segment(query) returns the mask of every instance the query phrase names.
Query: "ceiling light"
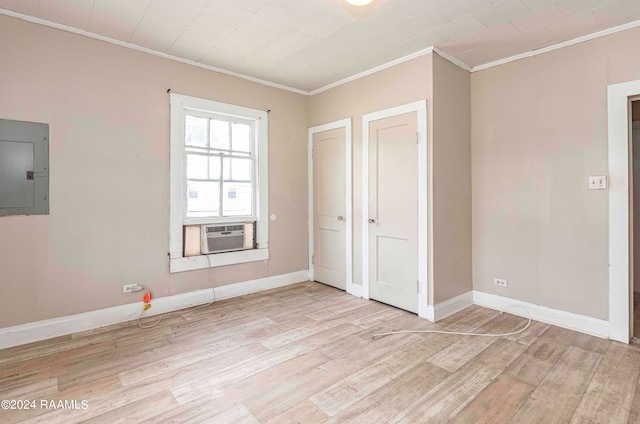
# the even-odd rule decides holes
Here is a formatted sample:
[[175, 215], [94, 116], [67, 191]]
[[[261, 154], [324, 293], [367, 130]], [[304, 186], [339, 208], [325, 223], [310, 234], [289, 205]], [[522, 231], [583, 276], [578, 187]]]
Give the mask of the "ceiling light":
[[364, 6], [372, 2], [372, 0], [346, 0], [347, 2], [348, 3], [354, 6]]

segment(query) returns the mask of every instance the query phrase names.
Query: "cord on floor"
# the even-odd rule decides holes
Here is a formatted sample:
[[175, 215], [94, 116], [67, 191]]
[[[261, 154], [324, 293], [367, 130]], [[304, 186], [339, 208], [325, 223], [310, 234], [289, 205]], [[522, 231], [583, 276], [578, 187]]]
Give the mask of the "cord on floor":
[[[152, 324], [148, 325], [143, 325], [140, 321], [144, 314], [144, 312], [149, 308], [143, 308], [143, 309], [137, 319], [137, 323], [140, 329], [149, 329], [157, 326], [162, 321], [163, 317], [172, 315], [178, 312], [182, 313], [187, 312], [192, 312], [199, 309], [212, 305], [215, 301], [216, 296], [215, 295], [215, 291], [214, 287], [211, 287], [214, 295], [212, 301], [206, 304], [200, 305], [190, 309], [184, 310], [179, 310], [166, 314], [160, 316], [157, 321]], [[148, 292], [152, 292], [149, 288], [143, 285], [140, 285]]]
[[404, 334], [421, 333], [447, 334], [454, 335], [469, 336], [492, 337], [506, 337], [518, 334], [524, 332], [530, 325], [532, 320], [529, 312], [525, 307], [518, 305], [511, 305], [504, 308], [500, 313], [501, 314], [508, 309], [513, 307], [520, 308], [524, 311], [528, 320], [525, 326], [519, 330], [507, 333], [480, 333], [460, 332], [437, 330], [405, 330], [382, 333], [374, 334], [371, 339], [375, 339], [392, 335]]

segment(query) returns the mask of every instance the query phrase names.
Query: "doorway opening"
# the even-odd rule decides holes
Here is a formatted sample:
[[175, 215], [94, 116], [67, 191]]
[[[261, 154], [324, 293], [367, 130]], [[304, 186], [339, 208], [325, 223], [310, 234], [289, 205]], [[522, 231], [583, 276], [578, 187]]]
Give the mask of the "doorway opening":
[[609, 202], [608, 228], [609, 232], [609, 322], [608, 327], [609, 339], [629, 343], [633, 335], [634, 290], [633, 223], [633, 156], [631, 104], [633, 100], [640, 100], [640, 79], [621, 83], [612, 84], [607, 87], [608, 134]]

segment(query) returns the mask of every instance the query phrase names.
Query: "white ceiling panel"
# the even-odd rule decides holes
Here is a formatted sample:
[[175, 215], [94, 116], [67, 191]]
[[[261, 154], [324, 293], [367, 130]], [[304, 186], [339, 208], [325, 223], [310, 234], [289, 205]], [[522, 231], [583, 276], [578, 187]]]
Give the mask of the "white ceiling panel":
[[474, 16], [482, 23], [486, 26], [490, 27], [503, 24], [513, 19], [529, 14], [530, 12], [520, 0], [505, 0], [490, 6], [475, 13]]
[[94, 4], [94, 0], [45, 0], [40, 2], [40, 15], [43, 19], [80, 29], [87, 30], [91, 16]]
[[624, 0], [601, 7], [593, 9], [593, 14], [597, 21], [602, 22], [607, 22], [611, 20], [618, 20], [625, 19], [630, 16], [640, 14], [640, 0]]
[[510, 21], [519, 31], [524, 32], [530, 31], [545, 26], [555, 26], [562, 22], [565, 18], [556, 5], [552, 4], [529, 14], [515, 18]]
[[450, 39], [455, 39], [473, 35], [486, 29], [487, 27], [485, 26], [473, 16], [467, 16], [439, 27], [435, 29]]
[[508, 38], [505, 41], [511, 45], [514, 49], [518, 49], [521, 46], [529, 46], [538, 45], [547, 41], [553, 38], [553, 37], [549, 32], [546, 27], [543, 26], [526, 32], [519, 32], [516, 36]]
[[560, 0], [521, 0], [524, 5], [531, 11], [534, 12], [548, 7], [551, 5], [555, 5]]
[[424, 0], [420, 1], [412, 0], [393, 0], [394, 5], [407, 11], [412, 15], [416, 15], [427, 10], [431, 10], [435, 7], [445, 2], [447, 0]]
[[252, 16], [252, 12], [228, 0], [211, 0], [206, 7], [202, 10], [200, 14], [219, 21], [224, 22], [235, 27], [239, 27], [243, 24]]
[[402, 23], [403, 28], [417, 36], [425, 34], [425, 28], [436, 28], [450, 22], [450, 21], [445, 18], [434, 10], [427, 10], [413, 16]]
[[590, 11], [595, 8], [601, 7], [608, 4], [614, 3], [618, 0], [604, 0], [606, 1], [598, 0], [561, 0], [557, 2], [557, 5], [563, 14], [568, 17], [582, 14], [586, 12]]
[[364, 9], [346, 5], [344, 0], [0, 0], [3, 13], [48, 21], [173, 55], [185, 59], [300, 89], [310, 91], [432, 46], [436, 47], [473, 67], [640, 19], [640, 0], [376, 0]]
[[286, 12], [269, 5], [266, 5], [256, 12], [248, 19], [247, 23], [268, 30], [273, 33], [279, 34], [289, 29], [294, 21], [294, 16], [290, 15]]
[[479, 41], [480, 43], [489, 45], [498, 41], [505, 41], [510, 38], [516, 37], [521, 33], [510, 23], [508, 22], [499, 26], [491, 27], [476, 33], [472, 35], [475, 39]]
[[435, 7], [436, 11], [446, 18], [452, 21], [459, 19], [477, 12], [487, 7], [491, 6], [492, 3], [488, 0], [448, 0]]
[[100, 34], [108, 37], [124, 41], [128, 41], [150, 5], [152, 0], [95, 0], [90, 22], [88, 28], [89, 32]]
[[211, 39], [202, 36], [198, 33], [191, 30], [185, 30], [178, 38], [167, 50], [166, 52], [172, 55], [190, 60], [197, 61], [199, 60], [215, 46]]
[[180, 8], [175, 8], [175, 0], [153, 0], [130, 39], [132, 43], [163, 52], [167, 50], [192, 23], [204, 8], [204, 4], [195, 0], [180, 0]]
[[408, 11], [398, 7], [392, 2], [388, 2], [375, 8], [368, 14], [362, 17], [361, 20], [366, 23], [366, 24], [378, 29], [384, 29], [398, 25], [412, 16]]

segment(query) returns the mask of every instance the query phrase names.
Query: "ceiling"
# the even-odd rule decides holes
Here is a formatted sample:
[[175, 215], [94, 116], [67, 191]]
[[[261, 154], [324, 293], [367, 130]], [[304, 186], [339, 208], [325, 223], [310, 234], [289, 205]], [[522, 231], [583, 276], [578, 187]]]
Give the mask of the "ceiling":
[[311, 91], [433, 46], [472, 67], [555, 44], [640, 19], [640, 0], [375, 0], [371, 6], [360, 8], [345, 5], [343, 0], [0, 0], [1, 9], [88, 32], [203, 64], [305, 91]]

